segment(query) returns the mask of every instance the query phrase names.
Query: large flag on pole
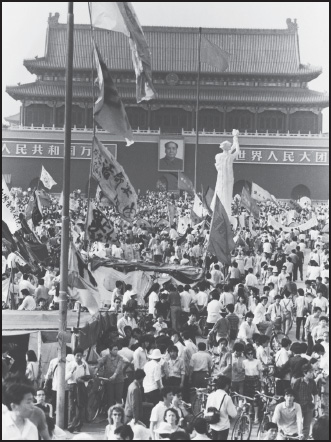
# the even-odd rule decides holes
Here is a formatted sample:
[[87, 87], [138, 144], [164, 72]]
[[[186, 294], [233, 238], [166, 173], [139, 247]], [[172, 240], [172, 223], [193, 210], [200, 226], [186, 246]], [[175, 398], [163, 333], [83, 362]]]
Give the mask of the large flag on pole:
[[89, 211], [87, 219], [87, 235], [90, 241], [92, 242], [96, 241], [106, 243], [117, 240], [117, 234], [111, 221], [97, 208], [93, 202], [90, 202], [89, 207]]
[[225, 71], [228, 67], [229, 64], [228, 61], [231, 54], [225, 51], [215, 44], [209, 41], [209, 40], [202, 36], [201, 39], [200, 61], [208, 64], [220, 70], [221, 71]]
[[19, 215], [16, 209], [15, 203], [6, 183], [3, 175], [2, 178], [2, 219], [7, 225], [9, 229], [12, 234], [21, 228], [20, 220], [19, 219]]
[[212, 212], [211, 206], [213, 199], [214, 195], [214, 191], [212, 188], [208, 187], [206, 193], [203, 198], [203, 201], [206, 208], [211, 215]]
[[218, 196], [216, 196], [215, 206], [211, 225], [209, 242], [208, 243], [208, 251], [215, 256], [216, 256], [219, 261], [225, 264], [231, 264], [231, 252], [235, 247], [231, 226], [228, 216]]
[[[72, 298], [81, 303], [81, 305], [87, 308], [91, 315], [98, 313], [101, 303], [100, 295], [97, 289], [97, 285], [93, 277], [87, 269], [73, 244], [71, 242], [69, 250], [68, 275], [68, 287]], [[91, 275], [93, 279], [91, 282]]]
[[242, 206], [248, 210], [255, 218], [259, 218], [259, 208], [256, 202], [251, 196], [249, 192], [246, 188], [247, 187], [243, 187], [241, 198], [241, 206]]
[[136, 76], [136, 98], [138, 103], [144, 100], [154, 99], [157, 95], [152, 82], [151, 63], [151, 54], [140, 24], [132, 5], [130, 2], [89, 2], [92, 26], [120, 32], [129, 37], [129, 42], [132, 53], [132, 58]]
[[195, 194], [194, 186], [192, 182], [184, 173], [180, 172], [178, 172], [178, 189], [181, 190], [185, 191], [191, 194]]
[[99, 85], [99, 95], [94, 108], [94, 117], [96, 121], [102, 128], [110, 133], [110, 134], [122, 136], [126, 141], [127, 145], [134, 143], [132, 131], [125, 109], [114, 83], [97, 47], [94, 42], [94, 53], [98, 76], [97, 80]]
[[50, 174], [47, 172], [43, 165], [42, 164], [42, 169], [40, 179], [46, 188], [50, 189], [55, 185], [57, 184]]
[[207, 214], [208, 216], [208, 210], [203, 207], [203, 204], [197, 194], [195, 194], [195, 196], [193, 206], [193, 211], [200, 220], [206, 216]]
[[92, 175], [97, 181], [103, 193], [115, 207], [122, 218], [127, 221], [132, 222], [134, 219], [137, 212], [137, 195], [126, 174], [122, 166], [118, 163], [114, 157], [95, 136], [93, 142], [93, 154]]
[[270, 200], [272, 200], [272, 197], [270, 193], [269, 192], [258, 185], [256, 183], [252, 182], [252, 184], [251, 197], [258, 201], [262, 202]]

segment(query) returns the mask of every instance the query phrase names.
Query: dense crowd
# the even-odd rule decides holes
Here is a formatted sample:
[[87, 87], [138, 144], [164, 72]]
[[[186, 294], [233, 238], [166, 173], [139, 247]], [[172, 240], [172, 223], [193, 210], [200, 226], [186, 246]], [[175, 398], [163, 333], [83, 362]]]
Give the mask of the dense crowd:
[[[247, 400], [252, 421], [258, 426], [263, 421], [264, 399], [269, 397], [273, 415], [259, 436], [267, 440], [293, 438], [323, 440], [328, 426], [329, 404], [329, 259], [328, 240], [322, 229], [328, 224], [328, 206], [305, 207], [294, 212], [287, 203], [266, 202], [259, 204], [260, 218], [254, 220], [241, 206], [238, 196], [233, 202], [231, 219], [236, 247], [232, 252], [231, 265], [225, 265], [207, 252], [211, 218], [190, 221], [193, 199], [189, 196], [149, 192], [139, 198], [139, 212], [132, 225], [122, 221], [103, 199], [96, 202], [114, 226], [118, 236], [116, 241], [90, 244], [86, 235], [87, 202], [78, 191], [73, 194], [71, 213], [71, 238], [85, 260], [96, 257], [128, 262], [141, 261], [174, 267], [191, 266], [201, 270], [202, 278], [197, 283], [185, 284], [175, 279], [162, 285], [155, 280], [146, 293], [137, 293], [131, 285], [118, 280], [105, 306], [116, 319], [116, 324], [100, 337], [94, 349], [96, 357], [93, 363], [88, 353], [78, 346], [67, 349], [66, 378], [66, 428], [73, 433], [79, 432], [79, 439], [89, 438], [80, 432], [86, 423], [92, 395], [98, 388], [104, 391], [104, 408], [109, 423], [105, 429], [105, 440], [157, 439], [186, 440], [227, 440], [235, 419], [241, 416]], [[57, 358], [51, 360], [46, 374], [42, 379], [36, 354], [31, 350], [27, 351], [25, 373], [13, 374], [11, 346], [2, 345], [3, 394], [3, 439], [53, 439], [66, 437], [54, 423], [57, 387]], [[32, 235], [47, 247], [49, 257], [34, 272], [22, 266], [16, 254], [3, 244], [2, 263], [3, 280], [11, 276], [8, 301], [2, 307], [26, 311], [58, 309], [61, 208], [58, 200], [53, 197], [49, 206], [44, 208], [42, 223], [23, 234], [28, 242]], [[18, 210], [24, 214], [31, 195], [30, 191], [15, 193]], [[304, 232], [299, 227], [314, 215], [317, 221], [316, 226]], [[178, 209], [173, 222], [169, 225], [169, 203]], [[287, 229], [270, 225], [270, 215]]]

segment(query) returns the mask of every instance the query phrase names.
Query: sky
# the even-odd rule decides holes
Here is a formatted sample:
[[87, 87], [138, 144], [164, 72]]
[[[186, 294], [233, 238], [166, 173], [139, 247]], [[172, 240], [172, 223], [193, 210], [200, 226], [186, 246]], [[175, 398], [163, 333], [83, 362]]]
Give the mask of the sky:
[[[286, 18], [297, 19], [298, 24], [301, 62], [323, 67], [323, 72], [319, 78], [309, 83], [309, 88], [318, 91], [329, 91], [329, 2], [282, 2], [262, 3], [252, 2], [248, 3], [236, 2], [231, 3], [225, 2], [156, 2], [152, 3], [142, 2], [132, 2], [141, 25], [200, 27], [276, 29], [286, 29]], [[43, 57], [45, 50], [45, 42], [48, 14], [60, 12], [60, 22], [65, 24], [67, 12], [67, 2], [2, 2], [2, 116], [8, 116], [19, 112], [20, 103], [11, 98], [5, 91], [6, 86], [33, 82], [36, 78], [24, 68], [22, 61], [26, 58]], [[74, 23], [89, 23], [87, 2], [74, 2]], [[328, 131], [328, 109], [323, 114], [323, 131]]]

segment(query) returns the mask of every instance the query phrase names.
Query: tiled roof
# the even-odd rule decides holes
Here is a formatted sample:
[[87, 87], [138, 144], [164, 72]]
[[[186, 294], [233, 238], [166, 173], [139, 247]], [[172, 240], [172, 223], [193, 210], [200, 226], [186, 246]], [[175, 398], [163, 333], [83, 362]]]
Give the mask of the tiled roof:
[[[326, 94], [308, 89], [291, 88], [291, 89], [259, 87], [249, 89], [245, 87], [210, 87], [202, 86], [200, 92], [200, 100], [205, 101], [212, 102], [216, 104], [230, 103], [266, 103], [314, 105], [321, 105], [328, 106], [329, 98]], [[8, 86], [6, 90], [9, 95], [16, 99], [22, 99], [25, 97], [42, 97], [47, 99], [56, 98], [64, 98], [65, 94], [65, 87], [64, 82], [36, 81], [38, 82], [16, 86]], [[194, 101], [196, 96], [196, 89], [191, 86], [187, 87], [181, 86], [177, 87], [161, 86], [156, 85], [157, 94], [159, 101], [176, 101], [180, 100], [184, 102]], [[91, 98], [91, 86], [87, 84], [75, 83], [73, 89], [73, 99], [86, 99]], [[119, 93], [123, 100], [127, 102], [135, 100], [135, 84], [128, 84], [126, 85], [117, 85]]]
[[[227, 73], [236, 74], [249, 74], [306, 76], [310, 79], [315, 78], [322, 72], [321, 68], [302, 65], [300, 63], [298, 37], [297, 32], [290, 29], [277, 30], [247, 29], [203, 29], [202, 34], [212, 42], [231, 54]], [[152, 58], [152, 70], [166, 72], [197, 72], [197, 64], [198, 28], [181, 28], [153, 27], [144, 27], [145, 36], [151, 50]], [[130, 50], [127, 37], [118, 32], [112, 32], [96, 28], [95, 33], [96, 41], [109, 68], [113, 70], [133, 70]], [[48, 27], [48, 41], [45, 57], [31, 60], [24, 60], [24, 64], [30, 72], [35, 73], [43, 69], [65, 69], [67, 25], [57, 24]], [[90, 27], [86, 25], [76, 25], [74, 35], [74, 68], [84, 70], [91, 69], [91, 40]], [[218, 70], [202, 62], [202, 72], [218, 72]]]

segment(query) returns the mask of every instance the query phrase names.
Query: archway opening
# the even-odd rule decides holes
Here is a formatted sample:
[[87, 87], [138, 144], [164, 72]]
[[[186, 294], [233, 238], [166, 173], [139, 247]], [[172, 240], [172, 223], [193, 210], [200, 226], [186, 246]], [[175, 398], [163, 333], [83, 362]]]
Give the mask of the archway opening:
[[298, 200], [305, 196], [306, 197], [311, 198], [311, 194], [310, 189], [306, 186], [301, 184], [296, 186], [292, 189], [291, 196], [291, 198], [294, 200]]

